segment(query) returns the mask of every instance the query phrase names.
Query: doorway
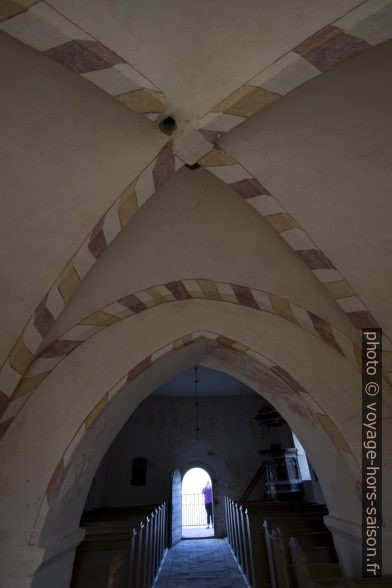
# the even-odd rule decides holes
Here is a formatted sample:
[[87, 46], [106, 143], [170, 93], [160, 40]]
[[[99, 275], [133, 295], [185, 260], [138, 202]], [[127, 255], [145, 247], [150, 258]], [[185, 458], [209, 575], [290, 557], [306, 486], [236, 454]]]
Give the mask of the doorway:
[[205, 469], [199, 467], [195, 467], [188, 470], [185, 474], [182, 481], [182, 539], [189, 539], [214, 537], [215, 533], [214, 528], [213, 495], [212, 481], [210, 476]]

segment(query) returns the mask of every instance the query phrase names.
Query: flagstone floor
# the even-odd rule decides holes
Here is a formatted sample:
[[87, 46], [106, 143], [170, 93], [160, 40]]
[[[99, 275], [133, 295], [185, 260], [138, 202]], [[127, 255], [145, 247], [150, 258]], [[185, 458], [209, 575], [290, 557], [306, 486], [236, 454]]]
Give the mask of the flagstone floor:
[[196, 539], [181, 541], [168, 552], [155, 588], [245, 588], [246, 585], [239, 571], [225, 539]]

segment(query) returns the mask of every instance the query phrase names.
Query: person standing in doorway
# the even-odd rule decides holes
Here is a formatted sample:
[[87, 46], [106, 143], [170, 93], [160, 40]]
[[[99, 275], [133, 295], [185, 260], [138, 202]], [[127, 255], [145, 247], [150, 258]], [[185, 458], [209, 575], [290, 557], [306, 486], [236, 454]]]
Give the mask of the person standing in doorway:
[[213, 503], [212, 490], [211, 484], [210, 481], [207, 481], [205, 486], [202, 491], [203, 496], [204, 494], [204, 499], [205, 507], [207, 515], [207, 528], [210, 528], [210, 523], [212, 529], [213, 525], [212, 504]]

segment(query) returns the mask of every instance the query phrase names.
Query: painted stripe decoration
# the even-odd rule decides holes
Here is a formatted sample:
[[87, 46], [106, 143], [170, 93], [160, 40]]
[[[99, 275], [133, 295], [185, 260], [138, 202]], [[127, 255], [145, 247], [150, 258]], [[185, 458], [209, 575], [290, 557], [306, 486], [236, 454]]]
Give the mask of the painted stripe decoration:
[[310, 332], [320, 340], [349, 361], [359, 371], [357, 344], [346, 334], [323, 319], [282, 297], [262, 290], [252, 289], [242, 285], [220, 282], [199, 278], [174, 281], [152, 287], [145, 290], [130, 294], [93, 313], [65, 332], [60, 338], [49, 345], [33, 362], [25, 375], [19, 382], [11, 398], [7, 401], [3, 400], [3, 414], [0, 419], [0, 423], [8, 420], [11, 414], [13, 418], [27, 399], [56, 367], [75, 349], [97, 333], [128, 317], [164, 303], [188, 300], [210, 300], [236, 304], [260, 311], [268, 312], [289, 321], [296, 326]]
[[[125, 190], [106, 213], [98, 222], [87, 239], [67, 265], [56, 282], [38, 306], [33, 316], [28, 323], [22, 335], [12, 349], [9, 356], [0, 370], [0, 390], [4, 396], [10, 397], [30, 364], [43, 340], [53, 326], [57, 318], [69, 300], [79, 288], [82, 280], [109, 245], [138, 210], [156, 191], [166, 181], [170, 179], [183, 164], [173, 153], [172, 143], [168, 142], [157, 156]], [[84, 332], [90, 332], [86, 325]]]
[[229, 186], [250, 204], [271, 226], [299, 256], [309, 268], [320, 283], [322, 283], [341, 308], [357, 328], [371, 327], [378, 326], [377, 322], [334, 265], [332, 261], [323, 253], [297, 221], [265, 187], [240, 164], [218, 147], [213, 147], [210, 152], [202, 157], [198, 163], [208, 171]]
[[369, 0], [311, 36], [260, 72], [253, 78], [222, 101], [200, 121], [200, 129], [204, 137], [213, 144], [224, 134], [254, 115], [273, 104], [282, 97], [313, 78], [334, 68], [341, 63], [392, 37], [392, 0]]
[[[78, 289], [82, 280], [113, 239], [148, 198], [183, 165], [173, 153], [171, 143], [165, 146], [154, 160], [124, 192], [112, 207], [97, 224], [90, 236], [67, 266], [58, 281], [43, 300], [7, 359], [0, 371], [0, 389], [3, 395], [9, 398], [18, 387], [18, 397], [28, 394], [42, 382], [42, 374], [50, 373], [60, 360], [57, 355], [34, 366], [28, 379], [24, 383], [20, 381], [34, 357], [37, 350], [67, 302]], [[267, 190], [261, 183], [223, 151], [215, 148], [201, 158], [200, 164], [233, 188], [257, 210], [300, 256], [320, 282], [322, 282], [357, 328], [377, 325], [375, 320], [328, 258], [322, 253], [294, 219]], [[67, 344], [76, 346], [80, 338], [91, 336], [102, 327], [112, 323], [113, 317], [110, 312], [99, 317], [91, 317], [88, 324], [75, 326], [75, 341]], [[137, 305], [142, 310], [155, 304], [158, 299], [160, 303], [167, 301], [168, 288], [159, 293], [161, 286], [140, 295], [142, 299], [131, 296], [125, 305]], [[208, 284], [207, 298], [221, 299], [218, 289], [225, 289], [224, 285], [212, 286], [210, 281], [204, 281]], [[114, 314], [119, 320], [125, 316], [122, 301], [118, 301]], [[236, 301], [235, 293], [229, 292], [229, 301]], [[180, 294], [171, 292], [173, 299]]]
[[80, 427], [69, 444], [54, 471], [48, 485], [45, 496], [47, 502], [41, 505], [41, 509], [50, 507], [60, 491], [61, 485], [66, 473], [66, 467], [70, 463], [74, 451], [88, 430], [94, 423], [118, 392], [126, 383], [134, 380], [161, 358], [169, 353], [183, 348], [201, 337], [211, 342], [245, 354], [261, 363], [270, 371], [271, 375], [278, 379], [291, 389], [292, 393], [299, 398], [303, 404], [307, 405], [311, 404], [312, 410], [316, 412], [317, 419], [324, 432], [328, 435], [337, 450], [345, 456], [355, 459], [349, 446], [339, 429], [321, 406], [303, 386], [288, 372], [265, 356], [251, 349], [240, 342], [212, 332], [203, 330], [190, 333], [171, 342], [142, 360], [134, 366], [99, 400], [95, 406], [84, 419]]
[[0, 29], [38, 51], [44, 52], [72, 71], [88, 80], [135, 112], [145, 115], [154, 121], [164, 109], [164, 95], [159, 89], [122, 58], [44, 2], [32, 2], [28, 0], [5, 0], [0, 9]]
[[[205, 139], [214, 142], [221, 135], [272, 104], [291, 91], [314, 77], [332, 69], [340, 63], [390, 38], [392, 27], [392, 4], [390, 0], [368, 0], [341, 18], [328, 25], [302, 42], [265, 69], [222, 101], [199, 122]], [[4, 0], [0, 10], [0, 29], [37, 50], [46, 52], [58, 61], [76, 73], [86, 78], [133, 110], [155, 120], [164, 109], [164, 97], [159, 89], [123, 59], [46, 3], [29, 0]]]

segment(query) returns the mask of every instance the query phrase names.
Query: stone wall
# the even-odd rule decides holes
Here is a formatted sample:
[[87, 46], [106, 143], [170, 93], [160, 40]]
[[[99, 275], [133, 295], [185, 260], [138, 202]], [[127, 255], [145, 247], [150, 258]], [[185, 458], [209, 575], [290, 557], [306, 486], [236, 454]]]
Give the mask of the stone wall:
[[177, 469], [173, 472], [172, 479], [172, 488], [171, 501], [172, 515], [170, 523], [171, 531], [171, 544], [174, 545], [181, 540], [182, 534], [182, 494], [181, 490], [182, 482], [181, 472]]

